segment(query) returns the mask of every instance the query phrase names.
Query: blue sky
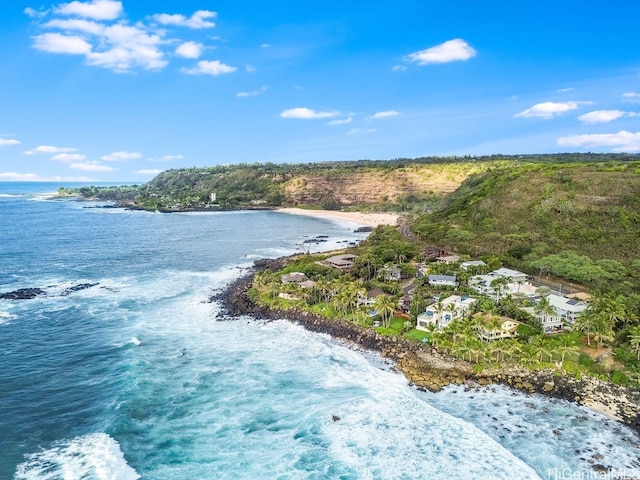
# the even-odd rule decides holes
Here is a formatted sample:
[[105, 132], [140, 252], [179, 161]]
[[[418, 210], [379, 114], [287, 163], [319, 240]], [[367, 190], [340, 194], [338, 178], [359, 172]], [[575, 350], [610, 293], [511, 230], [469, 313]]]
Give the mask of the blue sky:
[[635, 0], [528, 1], [334, 0], [254, 0], [184, 1], [100, 0], [61, 2], [13, 0], [0, 4], [0, 180], [107, 181], [146, 182], [163, 169], [245, 162], [306, 162], [429, 156], [577, 152], [640, 152], [640, 2]]

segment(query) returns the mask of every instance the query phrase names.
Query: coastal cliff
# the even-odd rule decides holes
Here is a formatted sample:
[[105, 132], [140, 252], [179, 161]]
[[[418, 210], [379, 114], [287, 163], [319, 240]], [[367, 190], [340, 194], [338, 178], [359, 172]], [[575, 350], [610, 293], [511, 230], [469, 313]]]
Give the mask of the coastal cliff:
[[383, 357], [393, 360], [398, 370], [402, 372], [411, 384], [419, 388], [435, 392], [450, 384], [464, 385], [468, 388], [493, 384], [502, 384], [529, 394], [540, 394], [577, 403], [603, 414], [640, 432], [640, 392], [635, 389], [617, 385], [594, 378], [584, 376], [577, 378], [562, 371], [553, 369], [533, 370], [511, 365], [498, 368], [475, 371], [471, 363], [441, 353], [429, 346], [394, 336], [381, 335], [372, 329], [366, 329], [342, 320], [330, 320], [311, 313], [295, 310], [275, 310], [263, 307], [252, 301], [247, 294], [252, 285], [254, 273], [267, 268], [275, 269], [282, 268], [287, 259], [257, 261], [253, 272], [230, 284], [225, 290], [211, 299], [222, 303], [219, 319], [231, 319], [246, 315], [262, 320], [285, 319], [300, 325], [312, 332], [323, 333], [366, 350], [377, 352]]

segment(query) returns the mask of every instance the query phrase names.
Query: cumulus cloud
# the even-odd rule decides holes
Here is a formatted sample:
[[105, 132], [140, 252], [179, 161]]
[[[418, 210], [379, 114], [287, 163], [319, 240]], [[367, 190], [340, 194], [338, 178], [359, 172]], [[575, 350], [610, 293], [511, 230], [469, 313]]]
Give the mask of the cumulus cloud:
[[197, 63], [196, 67], [189, 69], [183, 67], [182, 71], [187, 74], [204, 74], [213, 76], [217, 76], [223, 74], [234, 73], [238, 68], [224, 64], [217, 60], [213, 61], [206, 61], [204, 60]]
[[98, 162], [92, 161], [93, 162], [74, 163], [69, 165], [70, 168], [84, 171], [97, 172], [110, 172], [118, 169], [105, 165], [99, 164]]
[[368, 134], [374, 133], [378, 130], [374, 128], [367, 129], [363, 128], [353, 128], [347, 132], [347, 135], [351, 135]]
[[430, 48], [409, 54], [405, 57], [405, 61], [416, 63], [421, 66], [431, 64], [435, 64], [446, 63], [456, 61], [465, 61], [477, 55], [476, 50], [470, 46], [467, 42], [462, 39], [453, 39]]
[[248, 97], [257, 96], [267, 91], [269, 87], [265, 86], [262, 86], [262, 87], [256, 90], [243, 92], [238, 92], [235, 96], [241, 98], [245, 97]]
[[47, 11], [45, 10], [36, 10], [30, 7], [26, 7], [23, 12], [28, 16], [32, 18], [40, 18], [44, 17], [47, 13]]
[[48, 53], [69, 54], [82, 54], [86, 55], [90, 53], [93, 47], [81, 36], [66, 35], [58, 33], [46, 33], [34, 36], [34, 48]]
[[185, 58], [190, 58], [194, 59], [199, 58], [202, 54], [203, 50], [203, 46], [201, 43], [190, 41], [183, 43], [176, 48], [175, 53], [178, 56]]
[[291, 119], [317, 119], [330, 118], [339, 115], [339, 112], [335, 111], [317, 111], [307, 108], [300, 107], [282, 111], [280, 115], [282, 118]]
[[162, 25], [169, 25], [180, 26], [195, 29], [213, 28], [216, 24], [207, 20], [217, 16], [216, 12], [205, 10], [198, 10], [191, 17], [187, 17], [181, 14], [165, 14], [165, 13], [153, 15], [151, 18]]
[[55, 161], [59, 161], [65, 163], [79, 162], [86, 160], [86, 156], [82, 154], [72, 153], [59, 153], [52, 156], [51, 159]]
[[27, 173], [25, 174], [13, 172], [0, 172], [0, 179], [7, 181], [30, 181], [39, 180], [38, 175], [33, 173]]
[[48, 145], [41, 145], [32, 150], [30, 150], [23, 152], [27, 155], [33, 155], [42, 153], [43, 154], [55, 154], [76, 152], [79, 149], [68, 147], [60, 147]]
[[590, 124], [607, 123], [623, 117], [632, 117], [639, 116], [639, 114], [635, 112], [627, 112], [619, 110], [597, 110], [585, 114], [578, 117], [580, 121], [586, 124]]
[[8, 146], [20, 144], [21, 142], [15, 139], [5, 139], [0, 137], [0, 147], [4, 146]]
[[165, 170], [159, 169], [142, 169], [133, 172], [134, 174], [147, 175], [156, 175], [164, 171]]
[[119, 18], [123, 12], [122, 1], [106, 0], [94, 0], [89, 2], [85, 2], [75, 1], [60, 5], [54, 8], [54, 12], [60, 15], [71, 16], [77, 16], [85, 18], [90, 18], [96, 20], [113, 20]]
[[348, 124], [352, 122], [352, 117], [347, 117], [349, 118], [339, 119], [327, 122], [327, 125], [331, 125], [332, 126]]
[[605, 134], [596, 134], [574, 135], [559, 138], [556, 143], [560, 146], [571, 147], [578, 147], [599, 148], [603, 147], [611, 149], [614, 152], [627, 152], [631, 153], [640, 152], [640, 132], [631, 132], [623, 130], [617, 133]]
[[634, 92], [626, 92], [628, 93], [623, 93], [622, 97], [623, 101], [625, 101], [635, 103], [640, 103], [640, 93]]
[[400, 112], [392, 110], [388, 110], [390, 111], [386, 111], [378, 112], [366, 118], [369, 119], [379, 119], [397, 116], [400, 115]]
[[553, 118], [555, 116], [576, 109], [581, 105], [588, 105], [593, 104], [593, 102], [581, 101], [571, 101], [567, 102], [545, 102], [536, 104], [530, 108], [527, 109], [514, 115], [517, 118], [526, 118], [537, 117], [547, 119]]
[[105, 156], [101, 157], [104, 161], [116, 162], [142, 158], [142, 154], [138, 152], [131, 152], [117, 151]]
[[136, 67], [147, 69], [160, 69], [167, 65], [163, 51], [159, 48], [165, 43], [160, 34], [147, 31], [143, 25], [130, 26], [123, 23], [108, 25], [90, 20], [76, 19], [54, 19], [44, 24], [44, 28], [61, 29], [65, 33], [53, 32], [36, 35], [34, 39], [34, 48], [51, 53], [60, 53], [84, 55], [87, 64], [112, 69], [118, 72], [127, 72]]
[[176, 160], [180, 160], [184, 158], [184, 156], [182, 155], [166, 155], [162, 157], [157, 159], [150, 158], [149, 161], [156, 162], [170, 162]]

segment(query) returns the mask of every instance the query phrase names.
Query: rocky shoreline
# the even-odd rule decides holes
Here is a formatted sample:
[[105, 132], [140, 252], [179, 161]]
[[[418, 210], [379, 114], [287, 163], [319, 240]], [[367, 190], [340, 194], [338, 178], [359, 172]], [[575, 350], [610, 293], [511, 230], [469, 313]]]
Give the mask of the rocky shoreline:
[[536, 393], [577, 403], [607, 416], [630, 427], [640, 434], [640, 391], [589, 377], [577, 378], [559, 370], [549, 369], [533, 371], [518, 366], [510, 365], [478, 372], [473, 370], [473, 364], [441, 353], [430, 347], [398, 337], [380, 335], [372, 329], [365, 329], [349, 322], [338, 320], [330, 320], [308, 312], [293, 310], [274, 310], [257, 305], [249, 297], [247, 293], [252, 284], [254, 272], [266, 269], [279, 270], [286, 262], [286, 258], [274, 260], [260, 260], [256, 262], [253, 272], [235, 281], [211, 300], [221, 301], [222, 309], [219, 315], [220, 319], [230, 319], [245, 315], [261, 319], [286, 319], [302, 326], [310, 331], [327, 334], [337, 339], [351, 343], [365, 350], [379, 352], [381, 356], [393, 360], [396, 366], [416, 388], [437, 391], [448, 385], [455, 384], [473, 387], [480, 385], [502, 384], [529, 394]]

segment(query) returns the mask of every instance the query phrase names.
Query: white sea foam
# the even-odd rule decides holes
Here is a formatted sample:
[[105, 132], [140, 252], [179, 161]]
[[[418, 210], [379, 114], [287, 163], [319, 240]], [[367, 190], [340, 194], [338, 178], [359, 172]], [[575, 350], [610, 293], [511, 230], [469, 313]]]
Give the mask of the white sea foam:
[[4, 312], [0, 311], [0, 325], [8, 325], [12, 319], [18, 318], [16, 317], [18, 316], [8, 313], [10, 312]]
[[118, 443], [103, 432], [79, 437], [67, 442], [61, 442], [44, 451], [27, 455], [27, 460], [18, 466], [15, 476], [15, 480], [44, 480], [77, 479], [116, 480], [134, 480], [140, 478], [136, 471], [128, 465]]
[[131, 338], [130, 343], [131, 343], [137, 346], [141, 345], [141, 341], [136, 337], [135, 336]]

